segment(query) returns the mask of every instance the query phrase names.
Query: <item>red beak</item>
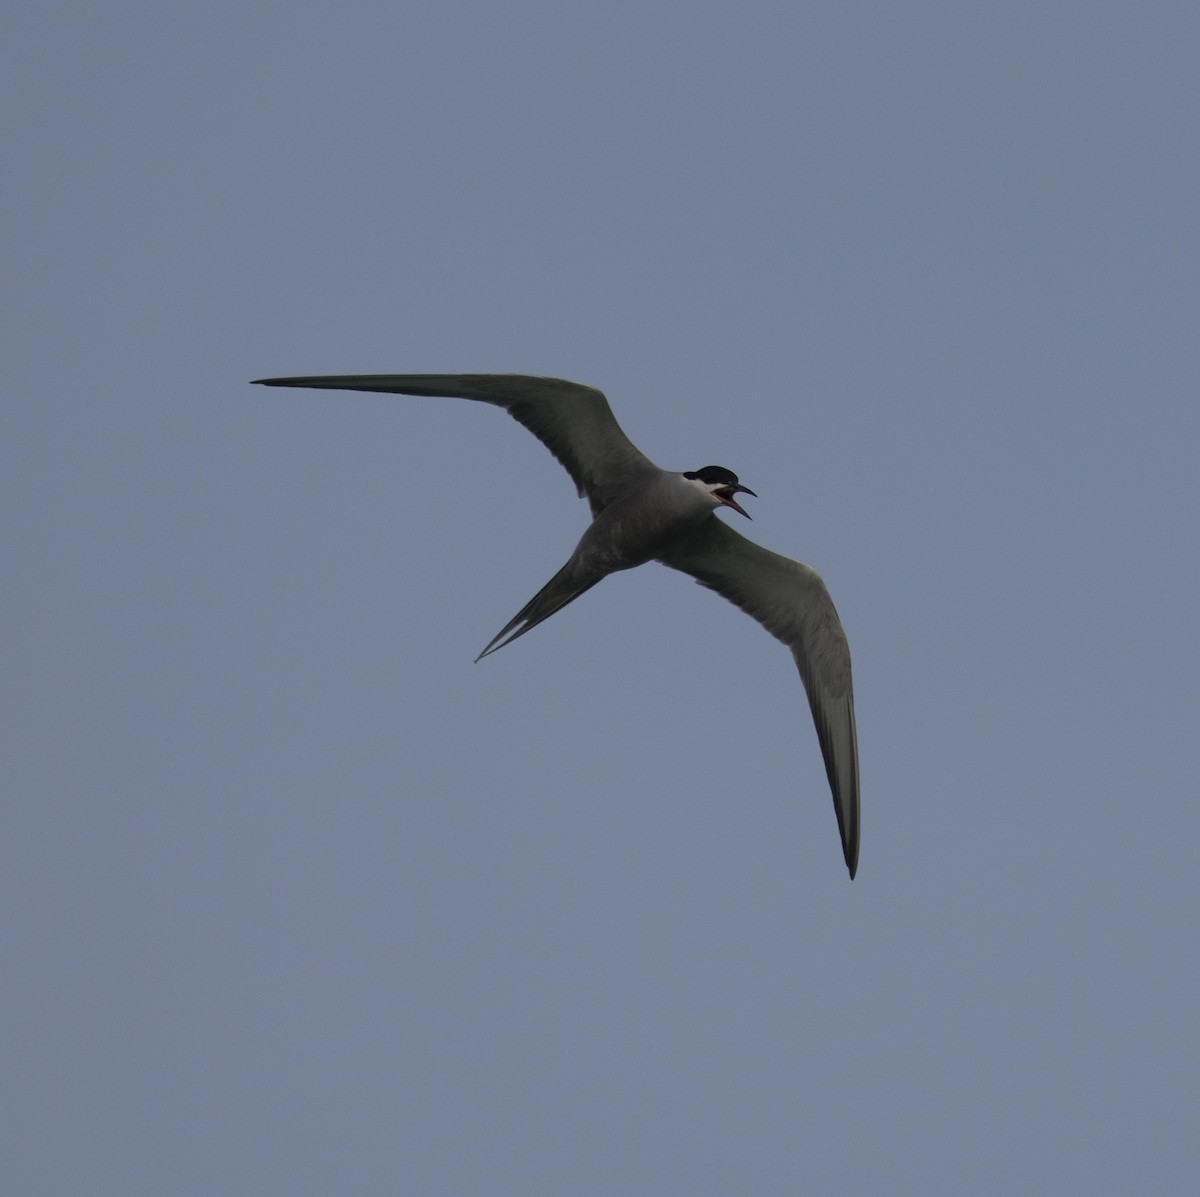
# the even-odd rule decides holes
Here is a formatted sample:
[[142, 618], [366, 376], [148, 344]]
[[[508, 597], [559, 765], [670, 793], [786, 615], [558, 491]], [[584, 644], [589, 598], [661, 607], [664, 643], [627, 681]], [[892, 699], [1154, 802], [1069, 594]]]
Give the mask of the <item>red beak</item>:
[[754, 497], [758, 497], [753, 491], [739, 484], [734, 484], [713, 492], [722, 504], [730, 507], [748, 519], [752, 518], [732, 496], [736, 493], [745, 493]]

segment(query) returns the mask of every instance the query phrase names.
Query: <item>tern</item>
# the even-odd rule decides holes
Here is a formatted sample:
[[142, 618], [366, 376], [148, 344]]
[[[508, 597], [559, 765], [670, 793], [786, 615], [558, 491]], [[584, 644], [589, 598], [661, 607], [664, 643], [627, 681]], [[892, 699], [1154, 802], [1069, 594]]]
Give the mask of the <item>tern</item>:
[[620, 428], [602, 391], [579, 383], [547, 377], [497, 374], [403, 374], [287, 377], [254, 380], [261, 385], [391, 393], [476, 400], [500, 407], [535, 435], [563, 465], [590, 506], [594, 518], [565, 565], [487, 644], [477, 661], [525, 634], [609, 575], [653, 560], [689, 575], [751, 616], [791, 651], [808, 697], [832, 795], [849, 877], [855, 877], [859, 852], [860, 801], [857, 744], [849, 647], [825, 583], [813, 568], [754, 544], [714, 516], [724, 506], [750, 519], [735, 495], [754, 495], [730, 470], [714, 465], [683, 473], [661, 469], [639, 451]]

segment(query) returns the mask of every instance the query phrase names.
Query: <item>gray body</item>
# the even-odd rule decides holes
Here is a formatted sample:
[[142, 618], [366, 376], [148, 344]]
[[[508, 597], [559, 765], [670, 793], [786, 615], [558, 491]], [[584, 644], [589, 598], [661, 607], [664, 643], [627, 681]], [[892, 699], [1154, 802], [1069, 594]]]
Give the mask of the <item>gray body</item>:
[[807, 694], [831, 788], [847, 867], [855, 876], [859, 847], [859, 786], [857, 746], [849, 649], [837, 613], [821, 578], [809, 566], [753, 544], [714, 516], [725, 505], [750, 518], [733, 497], [736, 492], [752, 493], [720, 466], [688, 474], [660, 469], [627, 440], [600, 390], [564, 380], [520, 375], [356, 375], [258, 379], [264, 385], [356, 390], [473, 399], [501, 407], [536, 435], [562, 463], [592, 508], [593, 520], [564, 566], [487, 645], [478, 660], [524, 634], [612, 573], [654, 560], [688, 574], [750, 615], [791, 651]]

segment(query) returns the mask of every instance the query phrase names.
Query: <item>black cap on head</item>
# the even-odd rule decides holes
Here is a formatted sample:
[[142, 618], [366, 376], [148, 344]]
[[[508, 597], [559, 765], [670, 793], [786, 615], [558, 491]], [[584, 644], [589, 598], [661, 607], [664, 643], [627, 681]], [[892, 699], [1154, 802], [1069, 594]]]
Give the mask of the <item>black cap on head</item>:
[[730, 471], [720, 466], [710, 465], [696, 471], [685, 472], [683, 476], [689, 479], [697, 479], [709, 485], [738, 485], [738, 477]]

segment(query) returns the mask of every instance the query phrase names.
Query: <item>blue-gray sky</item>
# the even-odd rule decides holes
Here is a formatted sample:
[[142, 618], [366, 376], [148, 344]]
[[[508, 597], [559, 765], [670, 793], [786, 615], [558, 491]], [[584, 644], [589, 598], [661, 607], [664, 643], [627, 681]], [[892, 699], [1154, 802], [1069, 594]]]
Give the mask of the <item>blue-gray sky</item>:
[[[3, 861], [5, 1190], [22, 1194], [1193, 1193], [1196, 1181], [1200, 665], [1196, 627], [1200, 336], [1200, 18], [1194, 4], [212, 3], [17, 4], [4, 36], [3, 510], [6, 526]], [[603, 387], [630, 436], [663, 466], [727, 465], [760, 495], [746, 532], [824, 573], [854, 650], [863, 787], [860, 876], [847, 881], [815, 735], [788, 655], [746, 617], [655, 565], [610, 580], [511, 648], [476, 666], [473, 656], [565, 559], [588, 518], [557, 463], [504, 414], [468, 403], [249, 388], [263, 374], [370, 371], [508, 371], [562, 375]]]

